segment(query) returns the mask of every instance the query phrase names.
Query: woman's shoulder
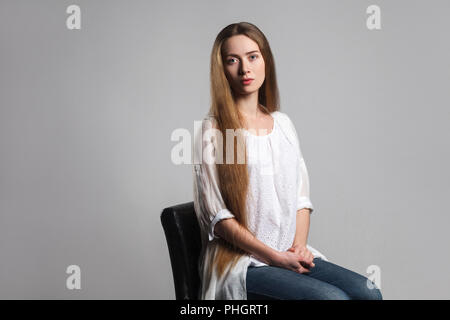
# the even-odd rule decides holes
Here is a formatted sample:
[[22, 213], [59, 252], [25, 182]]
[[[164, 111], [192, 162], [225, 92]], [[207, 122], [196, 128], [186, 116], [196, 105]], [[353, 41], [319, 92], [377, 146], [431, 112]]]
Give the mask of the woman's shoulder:
[[[273, 118], [281, 125], [284, 127], [287, 127], [287, 129], [291, 129], [293, 125], [293, 124], [290, 118], [285, 112], [279, 111], [278, 110], [270, 113]], [[214, 128], [218, 128], [218, 122], [215, 116], [210, 113], [208, 113], [203, 117], [202, 121], [204, 130], [205, 129]]]
[[283, 127], [288, 127], [286, 128], [290, 129], [292, 125], [292, 122], [290, 118], [286, 113], [279, 111], [275, 111], [270, 114], [275, 118], [273, 119], [277, 120]]
[[297, 139], [298, 139], [295, 127], [289, 116], [285, 113], [280, 111], [275, 111], [271, 113], [271, 114], [278, 123], [281, 130], [287, 138], [292, 145], [295, 146], [297, 145]]

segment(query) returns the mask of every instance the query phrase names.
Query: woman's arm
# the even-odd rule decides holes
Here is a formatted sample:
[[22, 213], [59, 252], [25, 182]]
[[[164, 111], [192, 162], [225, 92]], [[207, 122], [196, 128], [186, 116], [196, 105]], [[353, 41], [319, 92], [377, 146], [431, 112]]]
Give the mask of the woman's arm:
[[215, 232], [224, 239], [234, 244], [243, 250], [254, 255], [258, 259], [269, 265], [276, 266], [300, 273], [310, 272], [306, 267], [301, 265], [300, 261], [304, 260], [301, 252], [279, 251], [273, 249], [259, 240], [252, 234], [241, 226], [234, 218], [229, 218], [231, 219], [222, 220], [216, 224]]
[[293, 246], [297, 245], [298, 246], [302, 246], [300, 247], [306, 246], [309, 231], [310, 223], [310, 211], [312, 211], [308, 208], [304, 208], [297, 211], [296, 220], [296, 231]]
[[277, 264], [278, 256], [279, 252], [268, 246], [258, 239], [251, 233], [240, 225], [234, 217], [229, 219], [221, 220], [216, 225], [214, 229], [216, 234], [225, 240], [235, 245], [245, 251], [255, 256], [259, 260], [270, 265]]
[[297, 204], [296, 227], [296, 234], [293, 242], [293, 246], [302, 247], [306, 247], [310, 223], [310, 214], [315, 210], [310, 199], [310, 195], [309, 176], [305, 161], [303, 157], [297, 132], [294, 125], [288, 116], [286, 115], [287, 124], [290, 129], [291, 136], [294, 143], [297, 154], [299, 158], [298, 165], [298, 174], [299, 184], [297, 192]]

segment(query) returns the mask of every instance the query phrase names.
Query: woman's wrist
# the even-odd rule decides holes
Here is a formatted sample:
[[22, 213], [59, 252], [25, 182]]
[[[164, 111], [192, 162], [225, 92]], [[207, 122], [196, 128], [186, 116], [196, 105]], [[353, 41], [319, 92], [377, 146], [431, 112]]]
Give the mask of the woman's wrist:
[[271, 265], [276, 265], [278, 263], [280, 255], [280, 252], [276, 250], [271, 248], [271, 251], [267, 258], [268, 258], [268, 264]]
[[297, 247], [301, 248], [304, 247], [302, 248], [306, 247], [306, 243], [305, 243], [302, 241], [296, 241], [298, 242], [294, 242], [292, 246], [293, 247]]

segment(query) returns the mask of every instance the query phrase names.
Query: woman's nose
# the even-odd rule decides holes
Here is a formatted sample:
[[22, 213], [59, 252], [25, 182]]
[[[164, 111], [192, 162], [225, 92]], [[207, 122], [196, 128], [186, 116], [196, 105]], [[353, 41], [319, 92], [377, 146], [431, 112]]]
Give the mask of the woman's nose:
[[240, 70], [241, 74], [245, 75], [249, 71], [248, 68], [247, 63], [246, 65], [243, 61], [240, 66]]

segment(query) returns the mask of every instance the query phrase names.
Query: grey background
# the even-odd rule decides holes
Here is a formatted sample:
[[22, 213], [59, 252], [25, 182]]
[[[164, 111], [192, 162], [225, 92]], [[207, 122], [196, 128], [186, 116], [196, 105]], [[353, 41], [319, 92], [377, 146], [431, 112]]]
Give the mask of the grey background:
[[[173, 165], [170, 156], [172, 147], [171, 132], [177, 128], [186, 128], [192, 133], [194, 120], [200, 120], [209, 108], [209, 56], [215, 36], [225, 26], [233, 22], [248, 21], [257, 25], [266, 34], [275, 57], [281, 97], [281, 110], [289, 115], [296, 125], [311, 181], [311, 199], [315, 207], [308, 242], [322, 252], [333, 262], [365, 275], [368, 265], [381, 267], [381, 288], [385, 299], [450, 299], [449, 221], [450, 162], [449, 141], [450, 98], [448, 87], [450, 78], [448, 1], [140, 1], [1, 1], [0, 5], [0, 156], [0, 299], [43, 299], [173, 299], [175, 295], [169, 257], [159, 215], [164, 207], [192, 200], [191, 169], [189, 165]], [[366, 9], [371, 3], [381, 6], [382, 30], [370, 31], [366, 28]], [[81, 290], [66, 290], [66, 267], [72, 264], [81, 266]], [[81, 30], [67, 30], [65, 23], [69, 4], [81, 5]]]

